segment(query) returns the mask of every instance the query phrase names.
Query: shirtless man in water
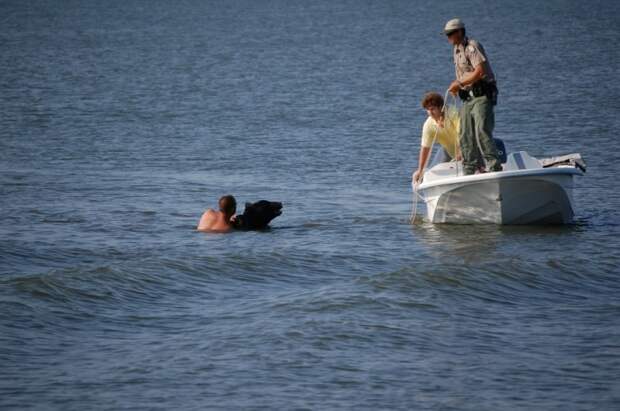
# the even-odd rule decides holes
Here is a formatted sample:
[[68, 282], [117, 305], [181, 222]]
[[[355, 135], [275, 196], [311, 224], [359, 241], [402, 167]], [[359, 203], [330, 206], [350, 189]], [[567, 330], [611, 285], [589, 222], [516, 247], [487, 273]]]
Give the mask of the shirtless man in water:
[[218, 203], [220, 211], [216, 211], [212, 209], [209, 209], [204, 212], [197, 227], [197, 231], [224, 232], [228, 232], [233, 230], [231, 219], [234, 215], [236, 211], [236, 199], [231, 195], [227, 195], [220, 198]]

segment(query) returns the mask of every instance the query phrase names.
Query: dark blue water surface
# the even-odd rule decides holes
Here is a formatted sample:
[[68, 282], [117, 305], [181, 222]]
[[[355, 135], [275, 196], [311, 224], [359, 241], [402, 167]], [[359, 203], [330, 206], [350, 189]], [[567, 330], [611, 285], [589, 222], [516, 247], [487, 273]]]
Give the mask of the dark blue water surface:
[[[620, 408], [620, 187], [619, 182], [620, 68], [620, 3], [613, 1], [227, 1], [5, 1], [0, 4], [0, 409], [266, 409], [615, 410]], [[440, 32], [446, 20], [457, 16], [465, 20], [470, 36], [483, 42], [501, 86], [496, 132], [511, 150], [523, 149], [536, 156], [581, 152], [590, 168], [575, 184], [576, 225], [561, 227], [444, 226], [408, 223], [411, 201], [410, 175], [416, 163], [424, 112], [418, 104], [425, 91], [444, 91], [454, 76], [450, 46]], [[226, 235], [198, 233], [194, 229], [203, 210], [230, 192], [242, 203], [263, 198], [284, 202], [284, 212], [266, 232], [239, 232]]]

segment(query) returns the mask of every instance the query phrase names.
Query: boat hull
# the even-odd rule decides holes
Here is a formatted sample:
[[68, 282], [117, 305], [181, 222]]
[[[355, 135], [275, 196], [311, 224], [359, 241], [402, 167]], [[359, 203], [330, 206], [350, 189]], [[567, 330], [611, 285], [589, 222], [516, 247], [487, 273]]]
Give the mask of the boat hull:
[[471, 176], [462, 177], [451, 183], [431, 185], [420, 190], [426, 202], [428, 219], [434, 223], [477, 224], [483, 223], [496, 224], [570, 224], [574, 217], [572, 194], [574, 173], [557, 168], [558, 172], [533, 173], [525, 171], [521, 174], [500, 172], [482, 179]]

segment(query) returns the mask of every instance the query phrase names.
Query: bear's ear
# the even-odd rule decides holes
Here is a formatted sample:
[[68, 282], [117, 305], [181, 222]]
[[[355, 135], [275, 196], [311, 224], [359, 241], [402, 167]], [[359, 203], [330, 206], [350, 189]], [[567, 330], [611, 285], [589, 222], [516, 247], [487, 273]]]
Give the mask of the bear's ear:
[[253, 203], [247, 202], [246, 201], [245, 206], [246, 211], [247, 209], [252, 207]]

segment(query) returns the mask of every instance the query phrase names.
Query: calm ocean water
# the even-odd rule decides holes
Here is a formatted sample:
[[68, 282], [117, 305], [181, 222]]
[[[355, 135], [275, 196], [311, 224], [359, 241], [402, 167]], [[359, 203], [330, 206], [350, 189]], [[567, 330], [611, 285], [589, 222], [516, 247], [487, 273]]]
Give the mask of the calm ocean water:
[[[0, 409], [251, 409], [616, 410], [620, 408], [620, 193], [618, 160], [620, 119], [619, 47], [620, 3], [613, 1], [444, 1], [126, 1], [0, 1]], [[410, 176], [417, 160], [421, 125], [426, 115], [418, 105], [424, 91], [445, 89], [454, 76], [450, 46], [440, 32], [446, 20], [459, 15], [486, 48], [501, 86], [496, 131], [510, 150], [524, 149], [537, 156], [580, 152], [589, 164], [588, 174], [576, 181], [576, 225], [563, 227], [438, 226], [407, 223], [411, 207]], [[219, 235], [194, 232], [201, 212], [229, 192], [240, 201], [282, 200], [285, 210], [268, 231]]]

